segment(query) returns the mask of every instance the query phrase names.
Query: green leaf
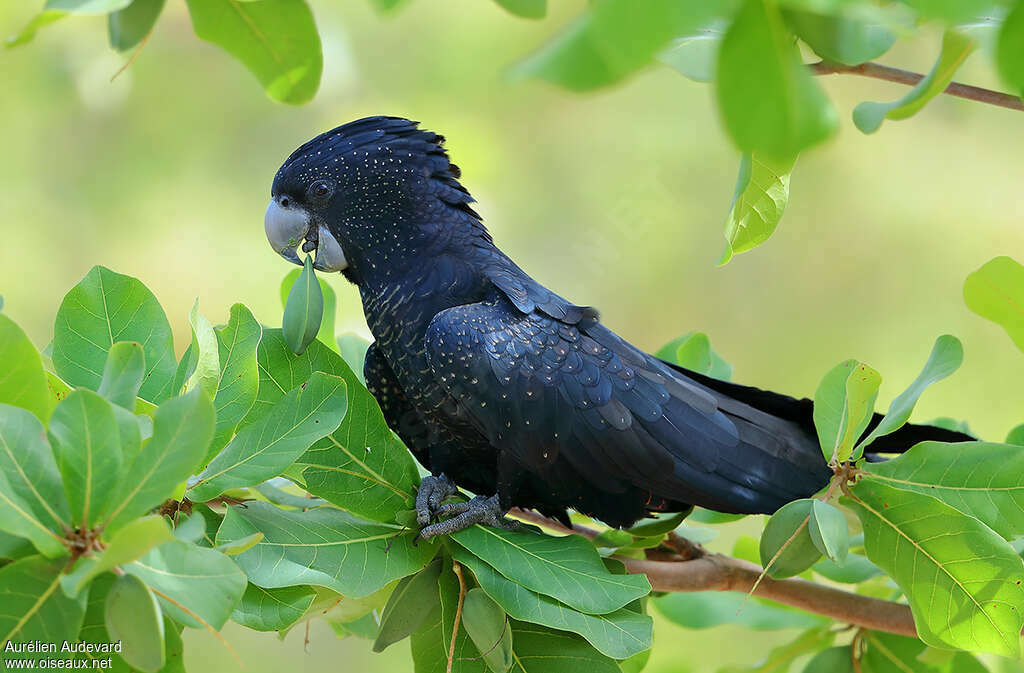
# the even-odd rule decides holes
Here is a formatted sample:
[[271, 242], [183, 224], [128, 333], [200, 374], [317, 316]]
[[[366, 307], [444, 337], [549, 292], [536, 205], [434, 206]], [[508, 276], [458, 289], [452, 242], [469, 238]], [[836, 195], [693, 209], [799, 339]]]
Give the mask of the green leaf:
[[679, 3], [674, 0], [648, 0], [643, 11], [638, 13], [632, 0], [598, 0], [591, 4], [587, 11], [546, 45], [516, 66], [513, 74], [520, 76], [537, 77], [575, 91], [590, 90], [618, 82], [651, 62], [676, 36], [689, 33], [712, 18], [727, 13], [732, 2]]
[[1024, 564], [1010, 546], [987, 526], [928, 495], [895, 488], [872, 478], [866, 478], [849, 488], [849, 496], [843, 500], [856, 511], [863, 525], [868, 557], [891, 576], [907, 596], [920, 638], [927, 644], [942, 648], [957, 648], [1012, 657], [1018, 656], [1021, 627], [1024, 622]]
[[106, 631], [114, 642], [121, 641], [122, 648], [119, 654], [128, 664], [144, 671], [155, 672], [162, 668], [165, 662], [164, 635], [164, 624], [160, 607], [154, 595], [142, 580], [133, 575], [125, 574], [115, 580], [107, 595], [105, 607], [105, 623]]
[[996, 50], [996, 61], [1001, 75], [1005, 81], [1015, 88], [1018, 95], [1024, 96], [1024, 3], [1017, 2], [1005, 19], [1000, 30]]
[[981, 442], [946, 443], [928, 441], [919, 443], [903, 454], [884, 462], [864, 464], [863, 469], [873, 480], [883, 482], [892, 487], [929, 495], [982, 522], [1008, 540], [1024, 535], [1024, 452], [1016, 445]]
[[315, 275], [311, 256], [307, 254], [304, 267], [297, 280], [292, 286], [285, 306], [282, 324], [282, 333], [286, 342], [293, 353], [299, 356], [315, 340], [320, 329], [324, 312], [324, 300], [322, 291]]
[[512, 641], [511, 629], [505, 611], [480, 588], [473, 588], [466, 593], [464, 600], [462, 624], [487, 665], [493, 673], [506, 673], [513, 664]]
[[45, 421], [50, 413], [49, 393], [46, 376], [39, 353], [21, 328], [5, 315], [0, 314], [0, 360], [3, 364], [3, 370], [0, 374], [0, 404], [8, 404], [26, 409], [31, 412], [38, 418]]
[[693, 522], [712, 524], [720, 524], [727, 523], [739, 520], [747, 516], [743, 514], [722, 513], [700, 508], [695, 508], [692, 514], [688, 515], [688, 519]]
[[[670, 363], [693, 369], [690, 364], [704, 364], [704, 369], [695, 369], [695, 371], [723, 380], [730, 380], [734, 368], [711, 347], [711, 364], [709, 369], [706, 365], [706, 357], [695, 361], [690, 352], [696, 346], [700, 346], [701, 337], [708, 338], [702, 333], [696, 333], [690, 332], [667, 343], [656, 352], [655, 356]], [[694, 337], [698, 340], [694, 345], [687, 345]], [[682, 357], [688, 360], [685, 364], [678, 359]]]
[[475, 526], [454, 534], [452, 538], [461, 546], [509, 579], [535, 592], [549, 596], [577, 610], [590, 614], [606, 614], [650, 593], [650, 585], [644, 575], [614, 575], [607, 570], [592, 544], [580, 536], [555, 537], [528, 532], [499, 530], [481, 526]]
[[841, 566], [845, 563], [849, 550], [849, 530], [847, 522], [843, 514], [835, 507], [819, 500], [812, 500], [811, 516], [808, 525], [809, 534], [814, 545], [822, 554]]
[[67, 597], [60, 589], [59, 573], [65, 562], [61, 560], [48, 560], [38, 556], [31, 556], [0, 567], [0, 605], [4, 606], [0, 613], [0, 643], [41, 641], [61, 643], [65, 640], [74, 641], [83, 621], [86, 597], [84, 593], [75, 599]]
[[51, 10], [44, 10], [34, 16], [24, 28], [18, 33], [9, 37], [5, 41], [5, 48], [11, 48], [24, 45], [33, 40], [38, 30], [47, 26], [63, 18], [69, 14], [65, 11]]
[[269, 481], [254, 487], [254, 490], [264, 497], [270, 502], [283, 507], [306, 509], [325, 504], [325, 500], [318, 498], [311, 498], [301, 495], [296, 494], [274, 486]]
[[967, 276], [964, 286], [964, 298], [968, 308], [977, 314], [1000, 325], [1007, 333], [1020, 350], [1024, 350], [1024, 267], [1013, 259], [1004, 255], [992, 259], [976, 271]]
[[246, 576], [231, 559], [216, 550], [204, 548], [178, 540], [172, 540], [153, 549], [140, 559], [124, 566], [125, 571], [142, 579], [155, 593], [165, 614], [181, 624], [194, 628], [210, 628], [219, 631], [244, 593], [247, 585]]
[[198, 297], [194, 303], [189, 315], [189, 320], [192, 330], [192, 346], [196, 354], [196, 364], [193, 372], [186, 383], [186, 390], [190, 390], [195, 387], [201, 387], [208, 397], [212, 398], [216, 395], [221, 373], [219, 358], [219, 346], [217, 337], [209, 320], [199, 313]]
[[792, 162], [799, 153], [827, 139], [838, 127], [834, 108], [802, 62], [778, 8], [765, 0], [746, 0], [725, 36], [719, 50], [716, 87], [719, 105], [727, 131], [742, 151], [783, 163]]
[[796, 35], [805, 42], [825, 61], [854, 66], [870, 61], [886, 53], [899, 37], [890, 27], [878, 8], [852, 4], [838, 13], [792, 10], [785, 12], [786, 19]]
[[948, 24], [958, 24], [969, 20], [992, 9], [993, 2], [989, 0], [906, 0], [906, 3], [916, 10], [923, 19], [939, 19]]
[[296, 586], [267, 589], [250, 583], [231, 616], [232, 620], [248, 628], [258, 631], [276, 631], [288, 628], [299, 620], [310, 607], [316, 594], [315, 590], [308, 586]]
[[1024, 424], [1019, 424], [1010, 430], [1005, 440], [1005, 444], [1011, 444], [1019, 446], [1024, 446]]
[[947, 30], [944, 36], [940, 55], [929, 74], [900, 99], [889, 103], [873, 102], [862, 102], [854, 109], [853, 116], [854, 123], [862, 132], [869, 134], [878, 130], [885, 119], [900, 120], [911, 117], [919, 111], [933, 98], [946, 88], [958, 69], [974, 49], [975, 43], [970, 37], [954, 30]]
[[349, 332], [341, 334], [337, 338], [338, 351], [347, 364], [358, 378], [360, 382], [365, 385], [364, 371], [364, 365], [366, 353], [370, 343], [357, 334]]
[[101, 522], [111, 503], [111, 495], [122, 478], [121, 470], [123, 459], [118, 426], [113, 409], [108, 401], [90, 390], [79, 389], [70, 393], [55, 409], [50, 420], [49, 436], [71, 512], [71, 522], [74, 527], [89, 528]]
[[114, 534], [104, 550], [96, 556], [83, 556], [76, 563], [70, 572], [61, 577], [62, 588], [68, 596], [75, 597], [95, 577], [118, 566], [129, 563], [143, 556], [153, 548], [174, 538], [173, 534], [162, 516], [154, 515], [135, 520]]
[[438, 585], [441, 569], [441, 562], [434, 562], [416, 574], [402, 579], [391, 595], [381, 615], [379, 632], [373, 645], [373, 652], [380, 652], [390, 645], [400, 641], [412, 634], [439, 604]]
[[[860, 657], [860, 665], [862, 673], [902, 673], [906, 671], [918, 671], [924, 668], [923, 663], [918, 659], [926, 650], [925, 644], [918, 639], [892, 634], [870, 631], [866, 631], [863, 635], [863, 650]], [[934, 672], [935, 668], [927, 667]]]
[[253, 583], [266, 588], [301, 585], [323, 586], [346, 596], [358, 597], [367, 596], [394, 580], [416, 572], [425, 566], [436, 551], [429, 545], [412, 546], [412, 534], [403, 534], [399, 526], [361, 521], [345, 512], [331, 508], [319, 508], [303, 512], [282, 510], [263, 502], [248, 502], [246, 507], [230, 507], [217, 534], [217, 545], [228, 543], [261, 531], [265, 536], [257, 545], [233, 558]]
[[852, 457], [859, 458], [864, 448], [870, 445], [874, 440], [897, 430], [907, 422], [917, 401], [928, 386], [949, 376], [959, 368], [963, 359], [963, 350], [961, 342], [956, 337], [949, 335], [942, 335], [936, 341], [922, 371], [906, 390], [893, 400], [885, 416], [872, 432], [859, 443]]
[[278, 402], [271, 411], [258, 422], [245, 427], [209, 465], [199, 476], [199, 480], [188, 492], [188, 498], [198, 501], [207, 500], [229, 489], [254, 485], [279, 474], [316, 442], [337, 429], [347, 410], [347, 394], [345, 382], [342, 378], [316, 371], [304, 386], [294, 389]]
[[[340, 344], [335, 341], [335, 325], [337, 309], [337, 296], [330, 284], [322, 278], [316, 277], [323, 297], [323, 306], [322, 317], [317, 335], [318, 340], [336, 352], [340, 352], [339, 348]], [[304, 269], [294, 269], [287, 274], [282, 281], [280, 289], [282, 307], [287, 309], [289, 295], [304, 271]]]
[[688, 512], [682, 512], [675, 514], [664, 514], [658, 515], [650, 520], [645, 520], [641, 523], [633, 526], [625, 531], [633, 536], [640, 537], [661, 536], [677, 529], [687, 517]]
[[691, 33], [675, 38], [668, 47], [658, 55], [658, 60], [675, 69], [688, 78], [700, 82], [712, 82], [714, 77], [719, 48], [728, 23], [721, 19], [716, 18]]
[[[850, 645], [827, 648], [819, 652], [808, 661], [804, 669], [804, 673], [817, 673], [821, 672], [834, 673], [854, 673], [853, 659], [855, 659]], [[905, 670], [914, 671], [913, 667]], [[861, 671], [865, 670], [861, 663]]]
[[383, 14], [395, 11], [402, 5], [407, 4], [410, 0], [370, 0], [371, 4], [374, 6], [375, 10]]
[[615, 661], [599, 653], [584, 640], [576, 635], [553, 630], [538, 625], [512, 621], [511, 625], [514, 650], [514, 663], [509, 673], [619, 673], [620, 669]]
[[275, 101], [292, 104], [302, 104], [311, 100], [319, 87], [323, 67], [321, 43], [312, 13], [304, 0], [261, 0], [257, 2], [236, 2], [232, 0], [187, 0], [195, 34], [201, 39], [218, 45], [237, 59], [259, 80], [267, 95]]
[[143, 344], [146, 369], [146, 377], [138, 395], [149, 402], [160, 403], [169, 396], [175, 369], [175, 363], [171, 328], [162, 309], [153, 294], [137, 279], [119, 274], [97, 265], [64, 298], [56, 316], [53, 344], [53, 362], [57, 374], [72, 387], [82, 386], [95, 391], [102, 381], [102, 374], [111, 346], [118, 341], [133, 341]]
[[23, 408], [0, 404], [0, 530], [29, 540], [45, 556], [53, 558], [67, 553], [62, 539], [65, 531], [70, 531], [70, 509], [61, 482], [59, 471], [42, 425], [38, 418]]
[[145, 376], [144, 352], [141, 344], [134, 342], [119, 342], [112, 345], [108, 354], [100, 384], [97, 390], [98, 394], [106, 398], [113, 404], [128, 410], [134, 410], [137, 396]]
[[[446, 670], [449, 656], [449, 648], [453, 638], [453, 629], [459, 594], [459, 582], [449, 563], [444, 563], [437, 587], [441, 603], [424, 621], [420, 628], [411, 637], [411, 649], [416, 673], [439, 673]], [[461, 624], [454, 637], [455, 645], [451, 665], [451, 673], [485, 673], [489, 670]]]
[[768, 575], [774, 578], [784, 578], [796, 575], [811, 567], [822, 555], [813, 542], [809, 530], [809, 523], [812, 515], [813, 499], [802, 499], [788, 503], [773, 514], [766, 524], [760, 540], [759, 552], [762, 566], [766, 569]]
[[260, 382], [259, 397], [250, 415], [255, 420], [266, 414], [268, 409], [287, 392], [306, 381], [314, 371], [321, 371], [345, 378], [348, 391], [348, 410], [338, 429], [329, 437], [317, 443], [297, 461], [306, 466], [302, 473], [307, 491], [341, 506], [360, 517], [391, 523], [398, 512], [411, 507], [413, 487], [419, 481], [417, 469], [409, 452], [387, 425], [376, 401], [339, 356], [318, 342], [312, 343], [302, 356], [294, 356], [284, 342], [280, 330], [267, 329], [259, 345]]
[[606, 614], [591, 615], [577, 611], [554, 599], [530, 590], [514, 582], [509, 581], [496, 570], [483, 561], [464, 550], [456, 549], [454, 554], [456, 559], [471, 571], [482, 589], [492, 598], [514, 619], [546, 626], [563, 631], [570, 631], [580, 635], [603, 654], [616, 659], [623, 659], [649, 649], [652, 644], [652, 618], [625, 607]]
[[858, 584], [881, 574], [881, 570], [866, 558], [857, 554], [849, 554], [841, 567], [827, 558], [823, 558], [812, 566], [813, 570], [824, 577], [838, 583]]
[[257, 532], [247, 536], [221, 545], [217, 545], [216, 549], [227, 555], [231, 556], [239, 554], [250, 549], [260, 542], [264, 536], [262, 532]]
[[872, 417], [881, 377], [877, 371], [864, 363], [851, 359], [841, 363], [827, 373], [819, 385], [814, 396], [813, 417], [823, 455], [831, 463], [840, 463], [847, 460], [853, 452], [854, 444], [861, 435]]
[[117, 488], [106, 529], [113, 531], [160, 504], [172, 494], [175, 488], [191, 475], [206, 453], [214, 428], [214, 412], [212, 404], [202, 391], [197, 389], [184, 396], [171, 399], [157, 408], [154, 419], [153, 436], [124, 473], [117, 476]]
[[118, 11], [110, 13], [108, 17], [108, 33], [110, 45], [116, 50], [121, 52], [129, 50], [140, 44], [151, 32], [165, 4], [165, 0], [133, 0], [130, 5]]
[[546, 16], [547, 6], [547, 0], [495, 0], [496, 3], [511, 13], [522, 18], [535, 19], [541, 19]]
[[258, 395], [259, 379], [257, 350], [263, 329], [248, 308], [241, 304], [235, 304], [231, 309], [229, 323], [225, 326], [215, 328], [219, 351], [220, 373], [214, 405], [216, 412], [216, 428], [214, 438], [204, 462], [216, 455], [230, 440], [241, 422], [250, 411]]
[[748, 251], [764, 243], [774, 232], [785, 211], [789, 196], [790, 175], [795, 162], [795, 155], [791, 160], [777, 161], [760, 156], [755, 157], [749, 152], [743, 154], [732, 205], [725, 226], [726, 245], [718, 262], [720, 266], [729, 262], [733, 255]]
[[735, 624], [755, 630], [772, 630], [794, 628], [810, 628], [822, 624], [824, 620], [817, 616], [753, 597], [749, 598], [741, 592], [702, 591], [700, 592], [674, 593], [654, 599], [653, 603], [661, 614], [671, 621], [689, 629], [709, 628], [725, 624]]
[[21, 537], [0, 531], [0, 566], [2, 566], [4, 561], [18, 560], [36, 554], [36, 550], [30, 541]]

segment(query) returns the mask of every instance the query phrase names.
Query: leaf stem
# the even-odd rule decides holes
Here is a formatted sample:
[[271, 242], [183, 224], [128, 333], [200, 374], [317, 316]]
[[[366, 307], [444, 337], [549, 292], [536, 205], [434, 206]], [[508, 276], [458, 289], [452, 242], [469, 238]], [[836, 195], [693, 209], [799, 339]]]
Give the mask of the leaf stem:
[[[872, 62], [852, 66], [822, 61], [808, 65], [812, 72], [817, 75], [840, 74], [853, 74], [913, 86], [925, 77], [921, 74]], [[952, 81], [942, 93], [987, 104], [1024, 112], [1024, 101], [1019, 97], [992, 90]]]
[[463, 607], [467, 589], [464, 576], [462, 570], [461, 564], [453, 560], [452, 564], [452, 568], [458, 579], [459, 583], [459, 595], [454, 620], [447, 661], [446, 673], [452, 673], [457, 635], [460, 626]]

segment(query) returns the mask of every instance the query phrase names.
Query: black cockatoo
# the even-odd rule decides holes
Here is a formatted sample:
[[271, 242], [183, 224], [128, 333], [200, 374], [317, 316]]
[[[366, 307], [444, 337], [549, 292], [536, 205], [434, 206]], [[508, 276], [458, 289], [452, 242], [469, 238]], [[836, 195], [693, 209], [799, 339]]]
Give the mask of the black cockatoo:
[[[365, 355], [365, 379], [390, 425], [433, 476], [424, 479], [416, 499], [421, 537], [450, 533], [475, 523], [501, 525], [510, 506], [529, 508], [565, 520], [568, 507], [616, 526], [626, 526], [653, 512], [678, 511], [694, 505], [731, 513], [772, 513], [786, 502], [818, 492], [831, 477], [812, 422], [812, 402], [718, 380], [669, 364], [634, 347], [601, 323], [595, 309], [571, 303], [530, 277], [493, 243], [443, 146], [444, 138], [400, 117], [373, 117], [354, 121], [317, 136], [294, 151], [276, 173], [265, 220], [266, 234], [277, 253], [298, 264], [295, 248], [316, 252], [316, 269], [341, 272], [359, 288], [367, 322], [375, 340]], [[958, 441], [971, 438], [934, 427], [906, 426], [869, 447], [873, 451], [900, 451], [923, 439]], [[459, 486], [478, 494], [470, 503], [441, 504]]]

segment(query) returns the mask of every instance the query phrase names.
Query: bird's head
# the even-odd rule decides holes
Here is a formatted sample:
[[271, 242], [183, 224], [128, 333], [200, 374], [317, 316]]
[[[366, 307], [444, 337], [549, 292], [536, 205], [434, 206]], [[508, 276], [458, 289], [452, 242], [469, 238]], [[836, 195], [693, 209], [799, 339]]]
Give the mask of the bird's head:
[[265, 216], [266, 234], [274, 250], [288, 260], [301, 265], [296, 249], [301, 244], [304, 252], [316, 251], [316, 268], [323, 271], [343, 271], [353, 281], [360, 275], [354, 267], [401, 264], [403, 255], [421, 252], [454, 229], [476, 226], [482, 232], [479, 218], [469, 205], [474, 200], [458, 182], [459, 168], [449, 162], [442, 136], [418, 128], [416, 122], [394, 117], [370, 117], [351, 122], [319, 135], [296, 149], [279, 169], [273, 181], [271, 197]]

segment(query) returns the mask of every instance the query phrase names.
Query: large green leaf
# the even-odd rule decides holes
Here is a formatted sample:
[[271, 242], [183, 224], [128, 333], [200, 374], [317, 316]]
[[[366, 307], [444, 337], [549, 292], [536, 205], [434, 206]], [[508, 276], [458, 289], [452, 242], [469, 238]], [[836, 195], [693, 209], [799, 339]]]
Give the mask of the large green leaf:
[[41, 29], [67, 16], [69, 13], [61, 10], [44, 10], [34, 16], [24, 28], [16, 34], [8, 37], [5, 41], [5, 48], [12, 48], [26, 44], [34, 39], [37, 32]]
[[507, 616], [503, 609], [480, 588], [472, 588], [465, 593], [462, 617], [462, 625], [492, 673], [506, 673], [513, 664], [512, 636]]
[[239, 566], [244, 569], [252, 583], [268, 588], [301, 585], [323, 586], [346, 596], [360, 597], [369, 595], [394, 580], [416, 572], [425, 566], [436, 550], [427, 544], [412, 546], [412, 534], [403, 533], [400, 526], [362, 521], [345, 512], [327, 507], [304, 511], [285, 511], [264, 502], [249, 502], [243, 507], [233, 507], [229, 509], [217, 534], [217, 545], [226, 544], [261, 531], [265, 537], [252, 548], [234, 557]]
[[67, 597], [60, 589], [59, 573], [65, 562], [48, 560], [38, 556], [31, 556], [0, 568], [0, 633], [0, 644], [38, 640], [59, 643], [65, 640], [74, 641], [80, 629], [84, 614], [86, 597], [84, 593], [75, 599]]
[[211, 399], [215, 397], [221, 376], [221, 368], [219, 360], [219, 344], [212, 325], [206, 317], [199, 312], [199, 303], [197, 297], [189, 314], [189, 321], [192, 331], [192, 347], [195, 354], [195, 366], [186, 384], [186, 389], [190, 390], [195, 387], [201, 387]]
[[515, 70], [517, 75], [537, 77], [573, 90], [589, 90], [617, 82], [650, 63], [657, 54], [665, 48], [674, 37], [691, 32], [711, 18], [728, 12], [733, 2], [712, 1], [693, 3], [682, 3], [675, 0], [647, 0], [642, 11], [636, 11], [634, 0], [597, 0], [576, 20], [546, 45], [518, 65]]
[[969, 20], [979, 15], [993, 10], [993, 0], [905, 0], [906, 4], [912, 7], [925, 19], [938, 19], [950, 24], [958, 24]]
[[298, 104], [310, 101], [318, 89], [323, 68], [321, 42], [311, 11], [304, 0], [259, 0], [255, 2], [238, 2], [234, 0], [187, 0], [194, 30], [199, 38], [218, 45], [240, 61], [260, 82], [269, 97], [280, 102]]
[[854, 445], [865, 429], [872, 417], [881, 379], [879, 372], [864, 363], [851, 359], [841, 363], [825, 374], [814, 395], [813, 418], [824, 458], [832, 463], [840, 463], [847, 460], [853, 452]]
[[836, 111], [802, 62], [776, 4], [765, 0], [746, 0], [725, 36], [719, 50], [716, 87], [719, 105], [727, 131], [742, 151], [783, 163], [790, 162], [802, 151], [825, 140], [837, 129]]
[[77, 389], [69, 394], [55, 409], [50, 420], [49, 436], [70, 508], [72, 524], [76, 527], [88, 528], [100, 522], [109, 509], [112, 494], [122, 477], [121, 471], [123, 460], [119, 427], [111, 404], [98, 394], [86, 389]]
[[761, 564], [772, 578], [784, 578], [796, 575], [811, 567], [822, 555], [814, 543], [809, 528], [814, 500], [810, 499], [802, 499], [788, 503], [773, 514], [766, 524], [760, 540], [759, 551]]
[[453, 538], [459, 545], [488, 564], [510, 580], [538, 593], [550, 596], [571, 607], [589, 614], [606, 614], [650, 593], [650, 585], [644, 575], [616, 575], [608, 571], [592, 544], [580, 536], [555, 537], [528, 532], [500, 530], [481, 526], [475, 526], [454, 534]]
[[617, 659], [624, 659], [650, 648], [652, 644], [652, 619], [625, 607], [606, 614], [593, 615], [579, 612], [552, 598], [535, 592], [507, 579], [485, 562], [464, 550], [456, 549], [455, 558], [472, 572], [481, 588], [496, 601], [513, 619], [542, 625], [563, 631], [569, 631], [579, 634], [599, 651], [608, 656]]
[[157, 404], [169, 396], [175, 369], [175, 363], [171, 328], [162, 309], [153, 294], [137, 279], [116, 273], [102, 266], [95, 266], [64, 298], [56, 316], [53, 344], [53, 362], [57, 374], [71, 386], [83, 386], [92, 390], [98, 389], [109, 350], [115, 342], [132, 341], [143, 344], [146, 368], [146, 377], [138, 396]]
[[165, 4], [165, 0], [133, 0], [131, 4], [124, 8], [108, 15], [108, 35], [111, 46], [118, 51], [125, 51], [131, 49], [139, 44], [149, 35]]
[[58, 557], [66, 552], [62, 539], [65, 531], [70, 531], [71, 516], [68, 502], [63, 489], [59, 472], [41, 422], [33, 414], [21, 408], [0, 404], [0, 530], [30, 540], [37, 549], [47, 557]]
[[105, 604], [105, 628], [112, 641], [121, 643], [120, 656], [129, 664], [142, 670], [155, 673], [165, 665], [164, 622], [159, 603], [151, 591], [141, 579], [131, 574], [124, 574], [117, 577], [108, 592]]
[[998, 324], [1004, 328], [1017, 347], [1024, 351], [1024, 267], [1013, 259], [1005, 256], [999, 256], [989, 261], [966, 278], [964, 286], [964, 298], [968, 308], [979, 315]]
[[1014, 87], [1017, 95], [1024, 96], [1024, 3], [1018, 2], [1005, 18], [999, 34], [996, 52], [996, 58], [1000, 73], [1005, 81]]
[[614, 660], [601, 654], [580, 637], [573, 634], [553, 630], [538, 625], [513, 621], [511, 625], [514, 648], [513, 663], [510, 673], [619, 673], [619, 667]]
[[380, 618], [380, 628], [373, 645], [373, 651], [380, 652], [392, 644], [401, 641], [418, 629], [423, 622], [439, 604], [438, 583], [441, 570], [440, 562], [435, 561], [416, 574], [401, 579], [389, 598]]
[[216, 432], [207, 457], [212, 459], [230, 440], [239, 424], [250, 411], [257, 398], [259, 385], [259, 375], [257, 357], [257, 349], [262, 333], [262, 328], [249, 309], [241, 304], [235, 304], [231, 309], [228, 324], [215, 329], [219, 347], [220, 376], [214, 401], [216, 412]]
[[956, 72], [976, 46], [974, 40], [968, 36], [955, 30], [948, 30], [945, 34], [940, 55], [930, 73], [901, 98], [888, 103], [874, 102], [863, 102], [856, 107], [853, 113], [854, 124], [864, 133], [872, 133], [878, 130], [885, 119], [898, 120], [909, 118], [917, 113], [933, 98], [946, 88]]
[[270, 407], [288, 392], [308, 380], [314, 371], [321, 371], [344, 378], [348, 391], [348, 410], [340, 426], [332, 435], [318, 442], [298, 460], [306, 488], [310, 493], [326, 499], [361, 517], [391, 523], [398, 512], [410, 508], [413, 496], [413, 487], [418, 481], [418, 473], [411, 455], [387, 425], [376, 401], [338, 355], [319, 342], [312, 343], [301, 356], [292, 355], [278, 329], [266, 329], [259, 346], [260, 383], [259, 396], [246, 423], [264, 416]]
[[186, 395], [169, 400], [157, 408], [154, 417], [152, 437], [124, 473], [118, 476], [107, 529], [113, 531], [155, 507], [171, 496], [175, 488], [187, 479], [199, 465], [205, 454], [214, 430], [214, 412], [212, 404], [199, 388]]
[[39, 353], [21, 328], [5, 315], [0, 314], [0, 360], [3, 364], [3, 371], [0, 371], [0, 404], [8, 404], [26, 409], [42, 420], [47, 420], [50, 411], [49, 394], [46, 376]]
[[[438, 673], [447, 670], [460, 590], [458, 580], [450, 564], [445, 562], [437, 586], [440, 603], [411, 637], [411, 651], [416, 673]], [[450, 669], [452, 673], [486, 673], [489, 669], [463, 627], [455, 632]]]
[[134, 410], [138, 393], [145, 376], [144, 351], [140, 343], [124, 341], [113, 344], [108, 354], [100, 384], [97, 393], [106, 398], [113, 404], [128, 410]]
[[174, 538], [173, 534], [162, 516], [154, 515], [135, 520], [113, 535], [102, 552], [93, 556], [81, 556], [72, 569], [61, 577], [62, 587], [67, 595], [75, 596], [95, 577], [116, 567], [133, 561], [141, 557], [153, 548]]
[[[319, 285], [322, 296], [322, 316], [316, 338], [336, 352], [339, 352], [339, 345], [335, 340], [335, 326], [337, 310], [337, 296], [330, 284], [325, 279], [314, 276]], [[304, 273], [304, 269], [293, 269], [283, 279], [280, 288], [282, 306], [287, 312], [288, 298], [300, 276]]]
[[337, 429], [347, 410], [347, 397], [345, 381], [339, 377], [316, 371], [305, 385], [291, 391], [283, 398], [258, 422], [245, 427], [199, 476], [199, 480], [188, 492], [188, 498], [198, 501], [207, 500], [226, 490], [258, 484], [281, 473], [314, 443]]
[[858, 65], [874, 59], [887, 52], [897, 39], [897, 35], [880, 9], [869, 5], [852, 4], [835, 13], [803, 10], [792, 10], [785, 13], [787, 21], [795, 33], [815, 51], [825, 61], [850, 65]]
[[736, 254], [748, 251], [764, 243], [774, 232], [785, 210], [789, 196], [790, 175], [796, 158], [779, 161], [753, 155], [747, 151], [742, 158], [733, 201], [725, 226], [726, 245], [718, 262], [719, 266], [725, 264]]
[[849, 496], [843, 500], [856, 511], [863, 525], [868, 557], [892, 577], [907, 596], [919, 635], [926, 644], [941, 648], [958, 648], [1013, 657], [1018, 656], [1020, 634], [1024, 619], [1024, 563], [1005, 540], [985, 525], [929, 495], [895, 488], [872, 478], [864, 478], [849, 489]]
[[311, 586], [295, 586], [267, 589], [250, 583], [240, 601], [235, 607], [231, 617], [233, 621], [256, 631], [278, 631], [289, 627], [300, 619], [313, 602], [316, 592]]
[[863, 469], [874, 479], [896, 488], [927, 494], [981, 521], [1008, 540], [1024, 536], [1024, 450], [1014, 445], [980, 442], [945, 443], [928, 441], [919, 443], [903, 454], [891, 460], [864, 464]]
[[692, 33], [676, 37], [667, 48], [658, 55], [658, 60], [671, 67], [692, 80], [700, 82], [713, 82], [719, 49], [728, 22], [717, 18], [695, 29]]
[[658, 611], [671, 621], [689, 629], [702, 629], [732, 623], [754, 630], [773, 630], [795, 628], [809, 628], [821, 625], [824, 618], [736, 592], [703, 591], [699, 592], [673, 593], [652, 600]]
[[906, 390], [893, 400], [886, 414], [878, 425], [858, 445], [852, 457], [859, 458], [863, 448], [869, 446], [877, 438], [891, 433], [897, 430], [907, 422], [913, 409], [924, 390], [932, 384], [949, 376], [958, 369], [963, 359], [963, 350], [961, 342], [955, 337], [948, 335], [942, 335], [936, 341], [925, 365], [921, 372]]
[[[733, 366], [711, 347], [709, 339], [706, 334], [698, 332], [690, 332], [667, 343], [656, 351], [655, 356], [668, 362], [723, 380], [730, 380], [733, 372]], [[708, 358], [710, 354], [710, 365]]]
[[164, 613], [179, 623], [194, 628], [212, 628], [219, 631], [244, 593], [247, 585], [246, 576], [231, 559], [216, 550], [204, 548], [178, 540], [171, 540], [151, 550], [143, 557], [123, 567], [125, 571], [142, 579], [157, 595]]

